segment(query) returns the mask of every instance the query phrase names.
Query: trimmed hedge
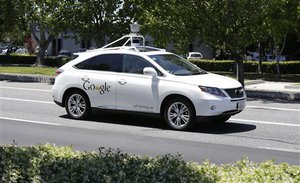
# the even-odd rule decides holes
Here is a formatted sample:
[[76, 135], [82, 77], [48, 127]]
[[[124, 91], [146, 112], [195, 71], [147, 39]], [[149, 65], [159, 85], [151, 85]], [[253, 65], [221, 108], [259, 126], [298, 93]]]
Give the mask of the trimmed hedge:
[[[220, 61], [222, 60], [190, 60], [192, 63], [205, 70], [210, 71], [234, 71], [235, 69], [235, 65], [234, 61], [230, 60], [226, 60]], [[280, 69], [281, 74], [300, 74], [300, 61], [284, 61], [286, 62], [281, 62], [279, 63]], [[262, 67], [261, 69], [263, 73], [270, 73], [275, 74], [277, 73], [276, 62], [262, 62]], [[244, 61], [244, 71], [247, 72], [257, 72], [258, 70], [258, 66], [259, 62], [257, 61]]]
[[[12, 65], [16, 64], [21, 65], [33, 65], [36, 61], [37, 57], [35, 56], [14, 55], [9, 55], [11, 56], [5, 55], [0, 55], [0, 65]], [[64, 58], [46, 57], [45, 58], [44, 64], [45, 66], [54, 67], [59, 67], [65, 64], [68, 60], [69, 59]]]
[[[234, 61], [230, 60], [189, 60], [194, 64], [205, 70], [210, 71], [234, 71], [236, 67]], [[36, 56], [14, 56], [0, 55], [0, 65], [12, 65], [16, 64], [23, 65], [33, 65], [36, 61]], [[286, 61], [284, 62], [280, 62], [280, 70], [281, 74], [300, 74], [300, 61]], [[46, 57], [44, 65], [52, 67], [59, 67], [65, 64], [69, 60], [65, 58]], [[261, 69], [263, 73], [269, 73], [276, 74], [277, 72], [276, 66], [276, 62], [262, 62], [262, 67]], [[244, 72], [257, 72], [258, 68], [258, 61], [244, 61]]]
[[94, 152], [90, 153], [86, 152], [76, 152], [70, 147], [57, 147], [47, 144], [28, 147], [4, 146], [0, 146], [0, 182], [58, 182], [120, 182], [124, 183], [139, 182], [159, 182], [163, 183], [178, 182], [256, 182], [300, 182], [300, 166], [291, 166], [285, 163], [275, 165], [272, 160], [259, 164], [251, 162], [246, 159], [236, 163], [218, 166], [207, 162], [201, 165], [194, 163], [190, 163], [183, 161], [179, 155], [175, 156], [170, 155], [160, 156], [154, 158], [134, 156], [110, 149], [105, 150], [100, 148], [98, 153]]

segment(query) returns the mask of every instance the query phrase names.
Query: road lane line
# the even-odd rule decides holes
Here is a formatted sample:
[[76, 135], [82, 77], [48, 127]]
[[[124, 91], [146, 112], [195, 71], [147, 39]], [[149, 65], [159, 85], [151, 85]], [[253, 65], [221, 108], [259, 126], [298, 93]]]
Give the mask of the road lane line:
[[12, 87], [0, 86], [0, 88], [7, 89], [23, 90], [31, 91], [44, 92], [51, 92], [51, 90], [37, 89], [23, 88], [16, 87]]
[[253, 106], [249, 105], [251, 106], [245, 106], [248, 108], [263, 109], [278, 110], [287, 111], [300, 112], [300, 109], [295, 109], [281, 108], [271, 107], [257, 106]]
[[300, 127], [300, 124], [296, 124], [284, 123], [273, 122], [267, 121], [260, 121], [254, 120], [238, 119], [229, 119], [229, 121], [238, 122], [247, 122], [261, 124], [265, 124], [276, 125], [287, 126], [296, 127]]
[[267, 147], [262, 147], [260, 146], [256, 148], [261, 149], [267, 150], [278, 151], [289, 152], [294, 153], [300, 153], [300, 150], [294, 149], [285, 149], [281, 148]]
[[29, 120], [15, 118], [1, 117], [0, 115], [0, 119], [13, 121], [17, 121], [29, 123], [39, 124], [48, 125], [59, 126], [63, 126], [60, 124], [56, 123], [52, 123], [39, 121]]
[[5, 100], [11, 100], [15, 101], [30, 102], [37, 103], [52, 104], [56, 104], [53, 102], [45, 101], [31, 100], [24, 99], [12, 98], [0, 97], [0, 99]]

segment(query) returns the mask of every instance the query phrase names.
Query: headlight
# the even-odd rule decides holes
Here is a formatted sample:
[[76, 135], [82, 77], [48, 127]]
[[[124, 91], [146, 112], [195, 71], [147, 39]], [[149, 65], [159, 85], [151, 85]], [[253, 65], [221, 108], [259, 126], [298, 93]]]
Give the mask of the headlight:
[[204, 92], [214, 95], [222, 97], [226, 97], [224, 93], [218, 88], [212, 87], [199, 86], [200, 89]]

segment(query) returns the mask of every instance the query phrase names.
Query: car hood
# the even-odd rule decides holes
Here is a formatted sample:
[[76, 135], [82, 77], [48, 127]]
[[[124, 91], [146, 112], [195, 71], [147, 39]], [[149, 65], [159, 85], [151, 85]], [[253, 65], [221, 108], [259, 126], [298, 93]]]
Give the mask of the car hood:
[[237, 80], [219, 75], [210, 73], [208, 73], [206, 74], [195, 75], [189, 76], [172, 76], [177, 78], [176, 79], [176, 80], [184, 83], [195, 85], [212, 87], [216, 87], [222, 89], [231, 88], [235, 88], [243, 86], [237, 81]]

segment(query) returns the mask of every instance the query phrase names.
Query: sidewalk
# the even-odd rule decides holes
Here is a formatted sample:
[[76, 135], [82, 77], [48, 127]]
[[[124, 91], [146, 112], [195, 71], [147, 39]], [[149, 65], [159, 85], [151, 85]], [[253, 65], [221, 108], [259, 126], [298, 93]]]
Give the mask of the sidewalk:
[[[299, 82], [297, 86], [296, 83], [280, 82], [272, 82], [260, 80], [248, 80], [250, 81], [245, 81], [245, 88], [247, 95], [247, 97], [252, 98], [275, 99], [280, 99], [294, 101], [300, 101], [300, 87]], [[48, 76], [39, 75], [17, 74], [0, 74], [0, 81], [5, 80], [19, 82], [40, 82], [53, 84], [54, 82], [54, 77]]]
[[291, 100], [300, 101], [300, 85], [296, 83], [280, 82], [273, 82], [258, 80], [254, 80], [250, 81], [246, 81], [245, 84], [245, 89], [248, 97], [255, 98], [262, 98]]

